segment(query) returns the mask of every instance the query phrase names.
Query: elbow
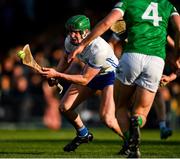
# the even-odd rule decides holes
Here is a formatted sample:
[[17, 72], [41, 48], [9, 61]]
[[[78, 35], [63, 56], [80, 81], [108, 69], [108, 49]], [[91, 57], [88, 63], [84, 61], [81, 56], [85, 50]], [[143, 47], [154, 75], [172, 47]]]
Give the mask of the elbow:
[[86, 86], [89, 82], [89, 81], [85, 79], [81, 81], [81, 85]]
[[89, 83], [89, 79], [86, 77], [82, 77], [80, 84], [84, 86], [85, 86]]

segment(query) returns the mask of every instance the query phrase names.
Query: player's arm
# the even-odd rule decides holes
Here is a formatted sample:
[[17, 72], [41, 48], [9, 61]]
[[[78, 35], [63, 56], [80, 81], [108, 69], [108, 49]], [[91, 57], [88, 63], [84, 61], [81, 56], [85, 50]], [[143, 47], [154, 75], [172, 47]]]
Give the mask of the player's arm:
[[99, 69], [91, 67], [90, 66], [86, 64], [83, 70], [82, 74], [74, 75], [67, 74], [58, 72], [54, 69], [52, 68], [44, 68], [42, 69], [43, 71], [42, 75], [46, 77], [47, 78], [60, 78], [70, 81], [70, 82], [82, 85], [87, 85], [92, 78], [93, 78], [99, 73], [100, 69], [99, 67]]
[[180, 55], [180, 16], [179, 15], [175, 15], [171, 17], [172, 23], [173, 23], [173, 27], [175, 32], [175, 40], [174, 38], [175, 46], [175, 54], [177, 58], [176, 63], [176, 67], [180, 69], [180, 59], [179, 61]]
[[99, 22], [87, 37], [87, 38], [83, 40], [82, 45], [86, 46], [93, 40], [99, 36], [100, 36], [105, 32], [118, 20], [122, 18], [122, 13], [120, 11], [116, 10], [112, 10], [103, 20]]
[[160, 85], [164, 86], [165, 85], [174, 80], [178, 77], [180, 76], [180, 17], [179, 15], [175, 15], [171, 17], [171, 22], [172, 20], [173, 27], [175, 31], [175, 37], [174, 41], [170, 36], [167, 36], [167, 39], [168, 45], [174, 49], [174, 54], [175, 52], [174, 56], [176, 56], [175, 59], [176, 59], [175, 63], [177, 70], [173, 72], [170, 75], [166, 76], [168, 75], [163, 75], [160, 82]]
[[162, 86], [164, 86], [174, 80], [180, 76], [180, 69], [177, 69], [177, 70], [169, 75], [164, 75], [161, 77], [160, 84]]
[[[166, 85], [177, 78], [179, 75], [178, 71], [179, 72], [177, 69], [174, 73], [173, 71], [170, 75], [162, 75], [160, 82], [160, 86], [165, 86]], [[175, 47], [175, 43], [173, 39], [168, 35], [167, 38], [167, 42], [168, 46], [170, 46], [174, 51]]]
[[118, 10], [112, 10], [103, 20], [99, 22], [91, 32], [81, 43], [73, 52], [72, 51], [69, 57], [68, 58], [69, 63], [73, 58], [75, 58], [76, 55], [82, 52], [87, 45], [93, 40], [99, 36], [100, 36], [105, 32], [111, 27], [113, 23], [115, 23], [117, 20], [122, 19], [122, 13]]
[[163, 75], [161, 78], [160, 82], [160, 86], [164, 86], [168, 84], [170, 82], [176, 79], [177, 78], [177, 74], [176, 73], [172, 73], [168, 76], [169, 75]]

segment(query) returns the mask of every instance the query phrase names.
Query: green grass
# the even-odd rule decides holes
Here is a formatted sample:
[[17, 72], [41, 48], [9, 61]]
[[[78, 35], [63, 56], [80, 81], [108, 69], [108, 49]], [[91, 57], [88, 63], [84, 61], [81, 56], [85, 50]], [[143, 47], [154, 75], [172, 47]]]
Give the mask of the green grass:
[[[121, 156], [115, 154], [121, 149], [122, 140], [116, 135], [108, 129], [104, 128], [105, 129], [90, 129], [94, 136], [94, 141], [88, 144], [83, 144], [74, 152], [69, 153], [63, 152], [62, 148], [66, 144], [74, 137], [75, 133], [73, 129], [62, 129], [56, 132], [49, 130], [0, 130], [0, 158], [120, 158]], [[159, 135], [159, 130], [142, 130], [142, 137], [141, 150], [143, 158], [180, 158], [180, 131], [174, 131], [173, 136], [166, 140], [160, 140]]]

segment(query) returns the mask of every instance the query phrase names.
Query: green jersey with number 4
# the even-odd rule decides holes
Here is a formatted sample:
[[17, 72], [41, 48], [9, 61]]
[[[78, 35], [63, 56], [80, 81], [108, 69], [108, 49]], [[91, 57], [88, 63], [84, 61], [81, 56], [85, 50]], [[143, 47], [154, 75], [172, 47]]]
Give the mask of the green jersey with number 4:
[[125, 52], [135, 52], [150, 55], [157, 56], [162, 58], [165, 59], [165, 50], [167, 31], [168, 22], [171, 15], [178, 14], [177, 11], [173, 5], [167, 0], [121, 0], [120, 2], [115, 5], [114, 9], [121, 11], [121, 12], [124, 16], [126, 23], [128, 34], [128, 42], [125, 48]]

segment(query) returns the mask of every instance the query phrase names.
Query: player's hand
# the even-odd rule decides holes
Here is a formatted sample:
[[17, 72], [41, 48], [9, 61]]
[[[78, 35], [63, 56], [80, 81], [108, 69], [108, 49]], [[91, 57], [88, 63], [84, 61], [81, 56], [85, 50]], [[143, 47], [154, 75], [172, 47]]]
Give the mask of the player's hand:
[[76, 49], [69, 54], [68, 59], [68, 63], [70, 63], [76, 56], [76, 55], [81, 53], [84, 49], [85, 48], [84, 45], [79, 45]]
[[161, 87], [165, 86], [171, 81], [170, 76], [164, 75], [163, 74], [160, 81], [160, 85]]
[[42, 70], [42, 71], [41, 75], [47, 78], [47, 79], [52, 78], [56, 78], [58, 73], [55, 69], [51, 68], [47, 68], [43, 67]]

